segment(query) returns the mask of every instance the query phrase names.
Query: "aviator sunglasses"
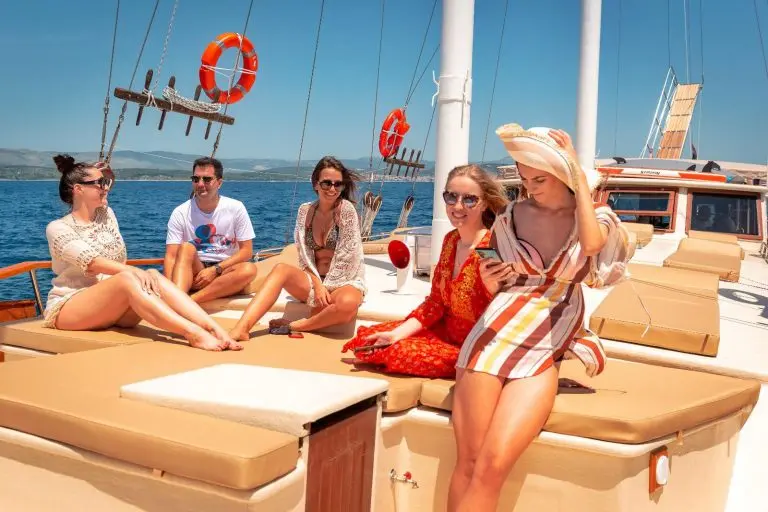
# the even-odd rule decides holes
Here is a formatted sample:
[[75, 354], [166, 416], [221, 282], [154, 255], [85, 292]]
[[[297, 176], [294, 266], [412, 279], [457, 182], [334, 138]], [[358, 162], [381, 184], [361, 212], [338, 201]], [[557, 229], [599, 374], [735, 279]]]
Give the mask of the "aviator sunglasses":
[[319, 182], [320, 187], [324, 190], [328, 190], [332, 187], [340, 191], [344, 190], [345, 186], [343, 181], [332, 181], [327, 179]]
[[468, 194], [464, 195], [453, 192], [448, 191], [444, 191], [442, 196], [444, 201], [447, 205], [454, 206], [460, 201], [466, 209], [471, 209], [476, 207], [480, 200], [479, 196]]
[[216, 177], [206, 176], [202, 177], [194, 175], [190, 177], [193, 183], [197, 184], [202, 179], [203, 183], [207, 185], [211, 183], [215, 178]]

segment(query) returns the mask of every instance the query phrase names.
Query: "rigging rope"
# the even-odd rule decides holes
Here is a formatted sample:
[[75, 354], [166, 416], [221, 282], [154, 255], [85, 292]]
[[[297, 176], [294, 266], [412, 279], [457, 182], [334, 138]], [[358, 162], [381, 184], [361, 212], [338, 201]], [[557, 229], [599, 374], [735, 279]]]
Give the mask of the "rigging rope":
[[[129, 89], [132, 89], [133, 84], [149, 35], [156, 15], [160, 0], [156, 0], [140, 50], [132, 75], [129, 85]], [[108, 164], [112, 155], [120, 129], [125, 118], [125, 114], [127, 110], [128, 101], [126, 99], [123, 104], [116, 128], [112, 138], [109, 150], [104, 160]]]
[[179, 0], [175, 0], [172, 11], [167, 32], [165, 37], [164, 44], [157, 70], [154, 79], [155, 84], [145, 91], [148, 95], [152, 95], [156, 89], [158, 85], [161, 72], [164, 61], [167, 54], [169, 40], [171, 35]]
[[619, 0], [618, 13], [618, 24], [617, 61], [616, 76], [615, 99], [615, 120], [614, 131], [613, 154], [617, 156], [617, 143], [619, 128], [619, 93], [620, 89], [619, 85], [621, 64], [621, 40], [622, 18], [622, 0]]
[[509, 3], [509, 0], [505, 0], [504, 13], [497, 55], [496, 64], [492, 86], [488, 116], [486, 127], [481, 160], [481, 164], [484, 163], [489, 129], [491, 120], [494, 99], [501, 54], [506, 23]]
[[671, 33], [670, 14], [671, 8], [670, 1], [672, 0], [667, 0], [667, 37], [668, 59], [668, 67], [672, 69], [671, 48]]
[[686, 63], [686, 77], [687, 83], [690, 83], [690, 68], [689, 45], [689, 17], [687, 5], [688, 5], [688, 0], [683, 0], [684, 20], [685, 55]]
[[[229, 99], [229, 91], [231, 91], [234, 80], [235, 71], [238, 67], [239, 61], [242, 54], [242, 47], [246, 34], [253, 6], [254, 0], [250, 0], [249, 8], [247, 14], [242, 34], [240, 37], [240, 43], [236, 57], [235, 64], [231, 73], [228, 88], [227, 99]], [[215, 155], [219, 145], [224, 125], [223, 121], [220, 125], [211, 155], [212, 159]], [[226, 116], [229, 104], [228, 100], [224, 106], [224, 110], [223, 115]]]
[[294, 186], [289, 214], [286, 218], [287, 219], [286, 234], [285, 240], [288, 241], [288, 236], [290, 232], [290, 221], [293, 217], [293, 212], [297, 189], [304, 142], [313, 83], [320, 37], [324, 10], [325, 0], [321, 0], [321, 5], [316, 35], [315, 45], [310, 78], [306, 103], [298, 157], [295, 177]]
[[418, 81], [414, 86], [414, 80], [416, 76], [423, 51], [429, 31], [431, 27], [432, 20], [436, 9], [437, 0], [434, 0], [433, 5], [425, 32], [423, 37], [421, 46], [410, 84], [408, 90], [404, 106], [404, 110], [406, 109], [418, 84]]
[[117, 31], [118, 25], [120, 6], [120, 0], [117, 0], [116, 5], [117, 3], [113, 34], [111, 54], [108, 77], [108, 82], [103, 111], [104, 115], [102, 128], [101, 143], [99, 156], [99, 160], [104, 159], [104, 152], [106, 141], [106, 135], [111, 93], [111, 84], [115, 52]]
[[[369, 169], [373, 170], [373, 156], [375, 144], [377, 108], [380, 77], [381, 58], [383, 38], [384, 19], [385, 11], [385, 0], [381, 0], [381, 11], [380, 34], [378, 53], [376, 81], [373, 115], [373, 123], [371, 141], [371, 149], [369, 161]], [[370, 180], [368, 189], [370, 190]]]
[[760, 45], [766, 76], [768, 79], [768, 60], [766, 57], [765, 48], [765, 44], [763, 39], [758, 10], [757, 5], [757, 1], [753, 0], [754, 8], [755, 13]]
[[[698, 156], [698, 152], [701, 148], [700, 142], [701, 136], [701, 131], [703, 112], [703, 97], [704, 75], [704, 58], [703, 25], [703, 6], [702, 4], [703, 0], [699, 0], [699, 16], [700, 38], [701, 75], [701, 84], [702, 90], [699, 95], [699, 100], [698, 105], [699, 113], [697, 121], [698, 124], [697, 129], [697, 158]], [[693, 143], [691, 140], [691, 144], [693, 147]]]

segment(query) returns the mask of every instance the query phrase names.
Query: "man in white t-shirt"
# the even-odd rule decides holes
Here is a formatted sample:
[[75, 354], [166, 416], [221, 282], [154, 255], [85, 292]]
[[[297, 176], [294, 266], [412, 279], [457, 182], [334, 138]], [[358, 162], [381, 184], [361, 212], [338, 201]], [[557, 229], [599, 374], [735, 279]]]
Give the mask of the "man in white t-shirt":
[[170, 217], [167, 228], [166, 251], [164, 263], [164, 274], [186, 293], [192, 291], [191, 297], [199, 303], [235, 294], [243, 290], [256, 276], [257, 268], [252, 262], [254, 230], [245, 206], [240, 201], [220, 195], [219, 190], [223, 180], [223, 166], [217, 159], [204, 157], [196, 160], [193, 165], [193, 198], [175, 208]]

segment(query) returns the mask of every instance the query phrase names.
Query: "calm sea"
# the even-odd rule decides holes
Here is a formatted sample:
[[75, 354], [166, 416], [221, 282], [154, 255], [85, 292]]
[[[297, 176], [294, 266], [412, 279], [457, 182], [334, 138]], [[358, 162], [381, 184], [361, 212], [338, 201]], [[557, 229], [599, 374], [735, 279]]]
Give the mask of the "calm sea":
[[[7, 198], [0, 204], [0, 218], [4, 219], [0, 231], [0, 268], [23, 261], [50, 259], [45, 232], [47, 223], [68, 213], [58, 196], [58, 181], [6, 181], [1, 183]], [[109, 202], [116, 214], [127, 248], [129, 258], [162, 257], [164, 253], [165, 232], [169, 215], [176, 206], [188, 198], [191, 186], [185, 182], [119, 181], [109, 196]], [[225, 182], [221, 193], [242, 201], [247, 206], [256, 234], [254, 249], [285, 245], [287, 232], [292, 237], [297, 206], [316, 197], [308, 183], [278, 182], [250, 182]], [[403, 201], [412, 190], [412, 185], [407, 183], [384, 183], [382, 190], [383, 203], [373, 225], [373, 234], [393, 230], [398, 221]], [[407, 223], [411, 226], [431, 224], [433, 183], [421, 182], [415, 184], [413, 191], [416, 201]], [[27, 274], [0, 281], [0, 300], [34, 297], [29, 277]], [[37, 271], [44, 301], [50, 287], [51, 271]], [[370, 186], [372, 193], [378, 193], [382, 184], [377, 183]], [[362, 184], [360, 196], [369, 189], [368, 184]], [[290, 208], [295, 189], [295, 201]]]

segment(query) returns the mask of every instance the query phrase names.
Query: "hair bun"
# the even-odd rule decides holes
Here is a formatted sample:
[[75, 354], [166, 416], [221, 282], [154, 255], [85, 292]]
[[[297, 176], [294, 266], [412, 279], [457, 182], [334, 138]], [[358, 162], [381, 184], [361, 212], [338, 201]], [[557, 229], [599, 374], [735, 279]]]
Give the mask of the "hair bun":
[[53, 157], [53, 161], [54, 161], [59, 172], [65, 175], [72, 171], [75, 166], [75, 160], [72, 156], [68, 155], [62, 155], [60, 154]]

